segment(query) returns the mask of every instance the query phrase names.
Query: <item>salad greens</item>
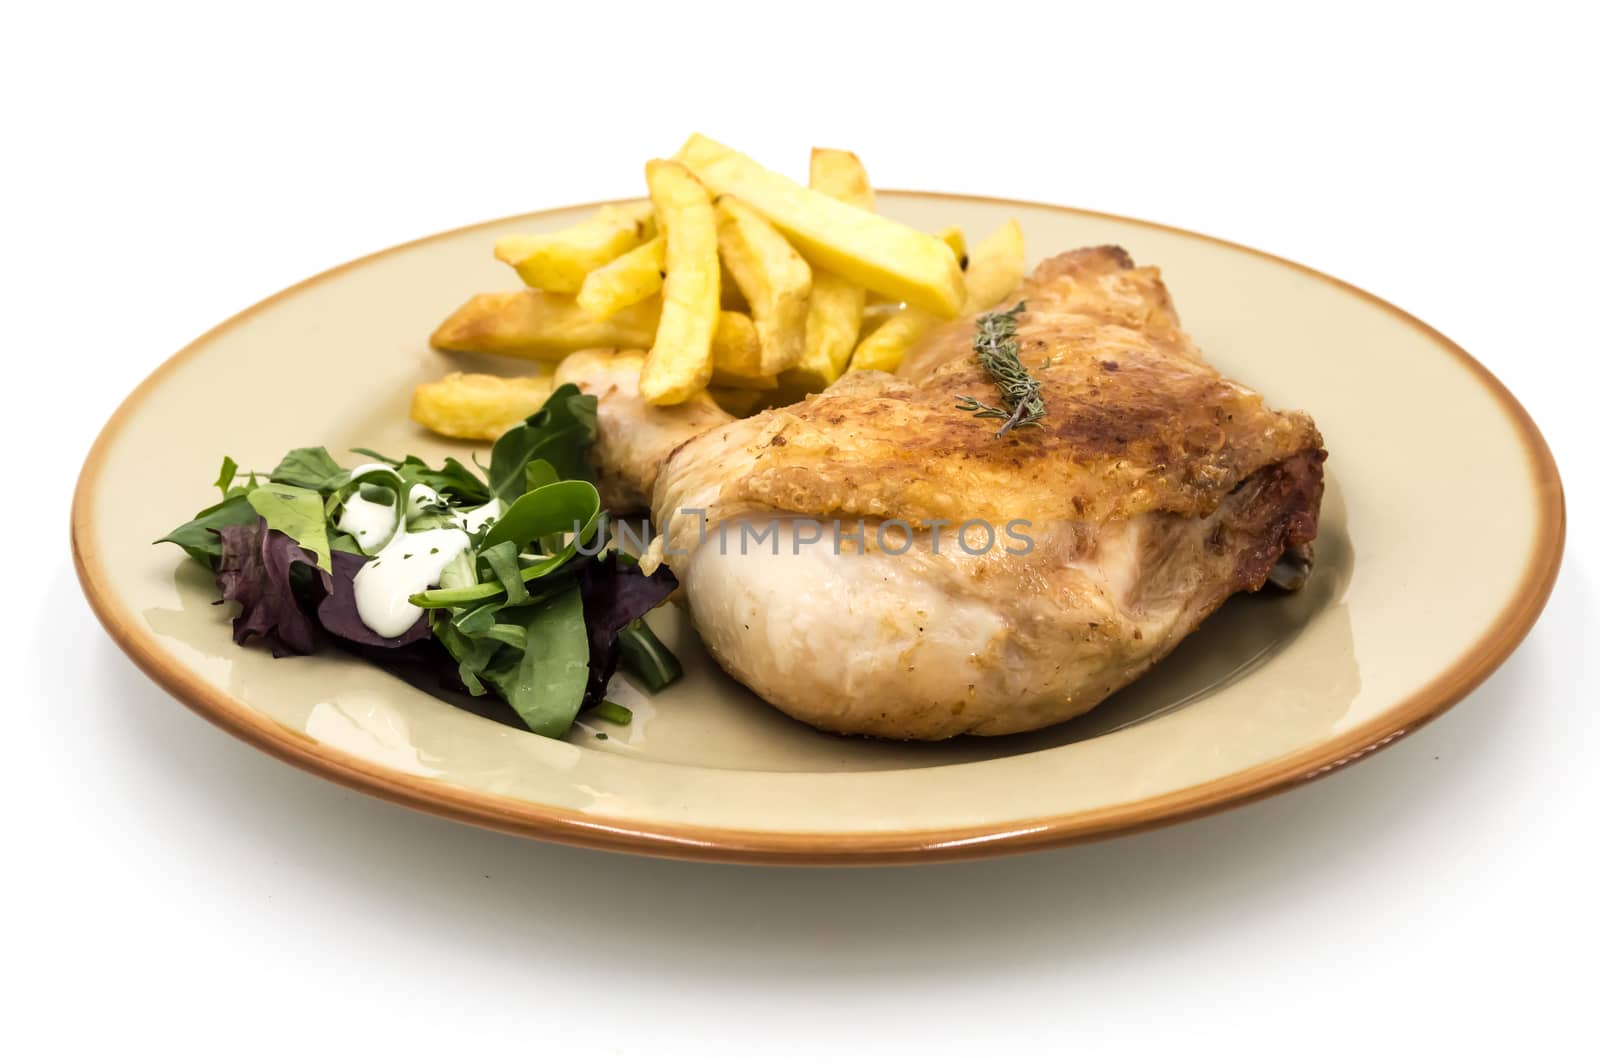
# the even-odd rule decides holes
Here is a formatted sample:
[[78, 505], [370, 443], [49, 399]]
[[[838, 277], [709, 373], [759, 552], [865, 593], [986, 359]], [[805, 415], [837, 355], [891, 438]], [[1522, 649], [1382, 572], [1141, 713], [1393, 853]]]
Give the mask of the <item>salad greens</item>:
[[[216, 483], [224, 497], [157, 542], [173, 542], [214, 572], [223, 600], [241, 606], [232, 624], [235, 642], [261, 641], [277, 656], [312, 653], [331, 644], [386, 665], [434, 664], [442, 682], [476, 696], [497, 695], [534, 733], [562, 738], [583, 709], [612, 724], [627, 724], [630, 711], [604, 699], [610, 679], [620, 666], [654, 692], [681, 676], [681, 666], [642, 619], [678, 585], [666, 567], [646, 574], [634, 559], [598, 541], [606, 524], [586, 454], [596, 439], [595, 400], [565, 384], [538, 411], [497, 439], [480, 476], [452, 457], [436, 468], [413, 455], [397, 459], [367, 450], [355, 451], [371, 461], [347, 469], [323, 447], [296, 448], [266, 474], [241, 472], [233, 457], [224, 458]], [[433, 565], [438, 579], [409, 597], [421, 616], [406, 629], [409, 613], [380, 635], [362, 619], [358, 575], [414, 561], [410, 549], [440, 555], [440, 542], [455, 545]], [[345, 521], [346, 510], [359, 505], [361, 514], [382, 514], [395, 525], [386, 535], [365, 520]]]

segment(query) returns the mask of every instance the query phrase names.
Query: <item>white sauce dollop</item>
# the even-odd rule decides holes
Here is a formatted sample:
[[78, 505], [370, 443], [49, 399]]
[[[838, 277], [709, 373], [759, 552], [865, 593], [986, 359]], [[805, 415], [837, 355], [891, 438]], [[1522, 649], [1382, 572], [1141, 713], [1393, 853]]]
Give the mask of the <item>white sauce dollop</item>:
[[337, 525], [339, 529], [353, 536], [364, 553], [369, 553], [387, 540], [396, 529], [397, 515], [395, 505], [370, 502], [358, 493], [345, 500]]
[[[470, 547], [469, 533], [475, 533], [500, 516], [502, 508], [498, 499], [468, 511], [453, 511], [463, 526], [410, 532], [401, 523], [398, 505], [372, 503], [356, 494], [346, 500], [337, 527], [355, 537], [364, 552], [383, 547], [361, 567], [354, 580], [356, 607], [362, 622], [377, 635], [387, 638], [399, 637], [412, 627], [423, 614], [423, 609], [410, 603], [409, 598], [437, 584], [445, 568]], [[412, 486], [405, 507], [407, 519], [419, 517], [425, 508], [440, 502], [438, 494], [423, 484]], [[376, 469], [388, 470], [387, 465], [371, 464], [357, 467], [352, 476]]]
[[470, 545], [469, 535], [459, 529], [443, 528], [416, 532], [398, 530], [388, 544], [359, 570], [353, 582], [358, 613], [364, 624], [378, 635], [389, 639], [404, 634], [422, 615], [424, 609], [409, 602], [409, 598], [436, 583], [447, 566]]

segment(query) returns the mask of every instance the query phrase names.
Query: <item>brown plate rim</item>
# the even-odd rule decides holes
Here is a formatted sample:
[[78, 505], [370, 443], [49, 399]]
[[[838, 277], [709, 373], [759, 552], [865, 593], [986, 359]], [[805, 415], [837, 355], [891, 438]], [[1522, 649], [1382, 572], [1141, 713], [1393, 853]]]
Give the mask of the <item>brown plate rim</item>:
[[1564, 547], [1566, 517], [1563, 491], [1554, 457], [1534, 421], [1507, 388], [1465, 350], [1428, 324], [1357, 286], [1282, 257], [1227, 240], [1143, 219], [1032, 201], [964, 194], [884, 189], [887, 195], [956, 200], [1056, 211], [1092, 219], [1145, 226], [1255, 255], [1343, 289], [1426, 334], [1467, 367], [1498, 402], [1520, 433], [1537, 496], [1538, 522], [1533, 549], [1516, 588], [1487, 632], [1424, 688], [1350, 732], [1239, 773], [1140, 801], [1057, 816], [934, 831], [819, 833], [738, 830], [597, 816], [524, 800], [501, 797], [413, 776], [347, 755], [279, 724], [208, 684], [165, 651], [109, 589], [90, 534], [101, 466], [129, 416], [167, 375], [215, 338], [276, 303], [338, 274], [410, 248], [527, 218], [599, 206], [612, 200], [562, 207], [467, 225], [390, 247], [339, 265], [290, 286], [218, 324], [162, 363], [118, 406], [89, 450], [76, 485], [71, 517], [72, 549], [77, 576], [94, 613], [119, 648], [155, 682], [202, 717], [267, 753], [335, 782], [412, 808], [500, 831], [551, 841], [645, 855], [732, 862], [787, 864], [883, 864], [999, 856], [1121, 835], [1187, 820], [1270, 796], [1352, 764], [1415, 731], [1460, 701], [1500, 666], [1531, 629], [1551, 593]]

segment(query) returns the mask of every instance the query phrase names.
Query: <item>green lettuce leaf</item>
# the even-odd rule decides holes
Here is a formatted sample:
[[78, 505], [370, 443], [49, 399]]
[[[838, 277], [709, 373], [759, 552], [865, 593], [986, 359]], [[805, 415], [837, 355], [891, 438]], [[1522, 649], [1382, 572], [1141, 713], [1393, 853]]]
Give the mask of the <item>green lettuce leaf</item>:
[[244, 495], [250, 507], [266, 522], [268, 528], [282, 532], [316, 557], [317, 568], [332, 573], [332, 551], [328, 540], [327, 523], [320, 491], [295, 485], [270, 482]]
[[312, 448], [298, 448], [289, 452], [267, 478], [273, 483], [290, 485], [318, 492], [334, 487], [348, 471], [334, 460], [326, 449], [320, 446]]

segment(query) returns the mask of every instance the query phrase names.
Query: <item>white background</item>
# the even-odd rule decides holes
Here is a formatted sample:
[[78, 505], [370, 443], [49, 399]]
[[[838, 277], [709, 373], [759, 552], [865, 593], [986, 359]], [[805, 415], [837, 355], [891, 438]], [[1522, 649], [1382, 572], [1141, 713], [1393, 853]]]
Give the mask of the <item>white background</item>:
[[[4, 457], [7, 471], [3, 920], [5, 1043], [35, 1046], [18, 1060], [152, 1048], [164, 1059], [329, 1059], [349, 1052], [469, 1060], [924, 1058], [1096, 1060], [1453, 1057], [1473, 1048], [1538, 1060], [1593, 1059], [1597, 813], [1596, 378], [1595, 33], [1577, 21], [1586, 5], [1500, 4], [1492, 20], [1457, 5], [1222, 12], [1212, 5], [919, 4], [897, 15], [871, 4], [744, 4], [700, 12], [665, 1], [634, 13], [618, 5], [432, 5], [429, 16], [325, 6], [28, 5], [5, 16], [3, 90]], [[1444, 719], [1366, 763], [1264, 804], [1141, 837], [998, 862], [889, 870], [794, 870], [696, 866], [585, 852], [498, 836], [382, 804], [271, 761], [185, 712], [120, 657], [84, 606], [68, 563], [66, 506], [80, 459], [114, 404], [161, 360], [217, 321], [309, 273], [427, 232], [546, 206], [638, 192], [644, 158], [669, 151], [693, 128], [797, 168], [812, 142], [858, 149], [879, 184], [1034, 198], [1146, 217], [1272, 250], [1373, 290], [1441, 329], [1502, 376], [1543, 427], [1566, 476], [1570, 522], [1566, 565], [1542, 622], [1507, 666]], [[1426, 477], [1451, 447], [1394, 457], [1394, 477]], [[1439, 515], [1438, 536], [1496, 503], [1487, 493]]]

